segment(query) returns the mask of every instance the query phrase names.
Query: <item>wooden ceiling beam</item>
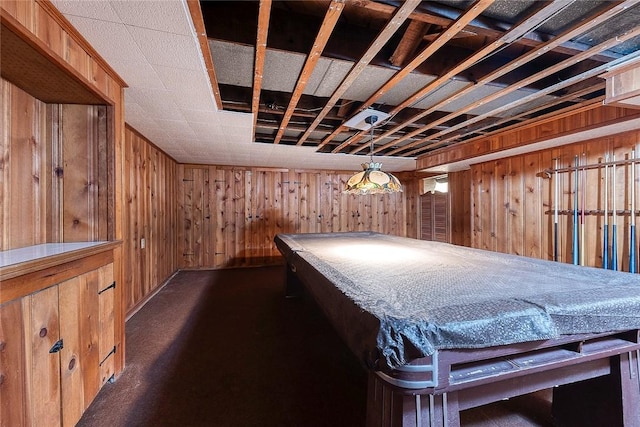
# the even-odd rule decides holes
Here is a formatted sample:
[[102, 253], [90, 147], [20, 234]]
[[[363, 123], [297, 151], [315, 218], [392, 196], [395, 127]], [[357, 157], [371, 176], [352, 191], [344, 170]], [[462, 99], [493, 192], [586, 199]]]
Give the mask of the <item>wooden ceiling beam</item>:
[[395, 33], [413, 10], [420, 4], [420, 0], [406, 0], [401, 7], [398, 8], [393, 16], [387, 24], [378, 35], [361, 58], [352, 67], [333, 94], [325, 106], [307, 130], [298, 141], [298, 145], [302, 145], [315, 128], [323, 119], [362, 72], [375, 56]]
[[[444, 106], [472, 92], [481, 86], [489, 83], [523, 65], [537, 58], [541, 55], [564, 42], [585, 32], [624, 11], [635, 0], [628, 0], [621, 4], [613, 4], [590, 19], [582, 22], [567, 30], [562, 34], [530, 51], [524, 55], [515, 59], [481, 79], [475, 84], [466, 87], [429, 108], [415, 115], [403, 123], [384, 133], [380, 138], [388, 137], [402, 129], [408, 124], [416, 121], [440, 109]], [[394, 142], [395, 144], [416, 136], [452, 118], [455, 112], [428, 125], [415, 130], [404, 135]], [[477, 101], [472, 107], [460, 110], [459, 114], [463, 114], [478, 106], [496, 98], [494, 94]], [[517, 90], [518, 86], [522, 87], [526, 84], [520, 84], [516, 86], [508, 87], [496, 93], [501, 96], [511, 91]], [[393, 144], [389, 143], [379, 147], [379, 152], [388, 148]], [[529, 83], [538, 79], [531, 80], [531, 76], [527, 79]]]
[[404, 33], [399, 43], [391, 57], [389, 58], [389, 62], [394, 66], [401, 67], [406, 63], [407, 59], [413, 55], [416, 51], [428, 30], [431, 25], [420, 21], [411, 21]]
[[[435, 12], [430, 13], [423, 11], [415, 11], [408, 17], [413, 21], [418, 21], [443, 27], [448, 26], [454, 19], [443, 17], [435, 14]], [[501, 37], [504, 31], [492, 28], [479, 22], [471, 22], [467, 29], [477, 35], [486, 37], [490, 39], [495, 39]], [[530, 32], [516, 42], [529, 47], [535, 47], [549, 39], [552, 35], [535, 32]], [[382, 13], [391, 14], [395, 8], [393, 5], [379, 3], [375, 1], [366, 0], [353, 3], [364, 8]], [[555, 48], [557, 52], [571, 55], [577, 52], [583, 51], [591, 47], [585, 44], [568, 41]], [[596, 59], [600, 61], [608, 61], [619, 58], [619, 55], [612, 52], [605, 52]], [[494, 22], [494, 27], [499, 28], [507, 28], [510, 24], [503, 22]], [[623, 0], [618, 0], [613, 3], [618, 3]]]
[[206, 32], [203, 16], [199, 0], [187, 0], [187, 4], [197, 37], [199, 46], [205, 65], [209, 79], [209, 84], [212, 90], [217, 109], [223, 109], [222, 101], [217, 76], [215, 70]]
[[[463, 30], [467, 25], [493, 3], [496, 0], [477, 0], [470, 8], [455, 21], [431, 43], [427, 46], [406, 65], [402, 69], [397, 72], [370, 96], [360, 107], [360, 111], [364, 110], [389, 91], [394, 87], [434, 53], [443, 46], [459, 32]], [[326, 137], [318, 147], [319, 150], [331, 140]], [[331, 152], [335, 153], [344, 148], [345, 144], [342, 144]], [[352, 143], [357, 140], [353, 139]], [[344, 124], [340, 127], [344, 128]], [[359, 132], [360, 135], [364, 132]]]
[[[478, 51], [403, 101], [389, 113], [393, 115], [417, 102], [425, 96], [445, 84], [456, 75], [475, 64], [512, 41], [521, 37], [566, 7], [569, 3], [556, 1], [551, 3], [547, 3], [544, 7], [528, 15], [506, 32], [498, 39]], [[396, 133], [405, 127], [430, 114], [448, 103], [477, 88], [477, 86], [468, 86], [454, 95], [424, 111], [415, 115], [382, 135], [378, 140]], [[519, 58], [517, 62], [513, 60], [514, 67], [502, 68], [491, 74], [482, 79], [483, 84], [492, 81], [514, 69], [516, 64], [522, 65], [539, 56], [531, 53], [527, 56]], [[414, 134], [406, 135], [402, 139], [394, 142], [398, 143], [424, 132], [424, 129], [417, 129]], [[360, 151], [361, 147], [353, 151], [354, 154]], [[380, 150], [388, 148], [385, 144]], [[556, 44], [563, 40], [555, 40]]]
[[271, 6], [272, 0], [260, 0], [258, 22], [256, 45], [254, 69], [253, 89], [252, 100], [253, 128], [253, 134], [255, 134], [262, 83], [263, 76], [269, 25]]
[[[499, 98], [531, 83], [541, 79], [586, 59], [596, 53], [613, 47], [640, 34], [640, 26], [625, 33], [612, 38], [580, 54], [570, 58], [531, 76], [524, 80], [521, 85], [512, 85], [482, 99], [470, 104], [459, 110], [433, 122], [417, 131], [423, 132], [432, 128], [433, 125], [443, 123], [486, 103]], [[494, 109], [490, 113], [482, 114], [451, 127], [434, 135], [430, 135], [428, 139], [442, 136], [487, 117], [494, 116], [523, 104], [571, 85], [604, 72], [611, 64], [605, 63], [551, 86], [513, 102]], [[409, 144], [405, 145], [402, 150], [393, 150], [390, 155], [419, 144], [425, 140], [419, 140]]]
[[[431, 149], [437, 149], [460, 143], [470, 143], [478, 138], [483, 138], [495, 133], [508, 131], [518, 127], [522, 127], [540, 120], [550, 115], [558, 115], [575, 109], [577, 104], [580, 107], [597, 103], [601, 103], [605, 96], [600, 96], [585, 100], [580, 98], [584, 96], [604, 89], [605, 83], [583, 89], [577, 92], [571, 93], [553, 100], [552, 102], [541, 105], [534, 109], [525, 111], [517, 115], [511, 117], [507, 117], [480, 128], [475, 129], [471, 131], [438, 141], [442, 146], [429, 148]], [[488, 132], [484, 135], [463, 141], [459, 140], [473, 134], [491, 127], [499, 126], [514, 120], [519, 120], [519, 123], [507, 127], [503, 127], [496, 131]], [[542, 110], [548, 109], [560, 104], [574, 101], [577, 103], [541, 116], [527, 118], [523, 118]], [[410, 157], [416, 156], [425, 151], [428, 147], [420, 147], [405, 154], [405, 156]]]
[[336, 25], [344, 7], [344, 0], [332, 0], [329, 6], [314, 43], [308, 55], [293, 92], [288, 106], [284, 115], [279, 129], [273, 143], [278, 145], [299, 101], [310, 77]]

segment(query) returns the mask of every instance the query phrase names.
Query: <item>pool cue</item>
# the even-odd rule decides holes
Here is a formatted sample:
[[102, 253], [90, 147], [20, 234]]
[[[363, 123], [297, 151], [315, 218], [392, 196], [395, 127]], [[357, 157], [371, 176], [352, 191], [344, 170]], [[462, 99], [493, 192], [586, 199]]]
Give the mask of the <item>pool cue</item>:
[[573, 222], [573, 245], [572, 260], [574, 265], [578, 265], [579, 263], [578, 231], [578, 155], [576, 155], [575, 158], [574, 189], [574, 199]]
[[603, 251], [602, 256], [603, 266], [602, 264], [603, 269], [609, 269], [608, 239], [609, 235], [608, 228], [608, 163], [609, 159], [608, 154], [605, 157], [604, 180], [604, 203], [603, 238]]
[[554, 184], [554, 197], [555, 201], [554, 206], [554, 261], [558, 261], [558, 248], [559, 244], [558, 239], [558, 215], [559, 193], [558, 170], [558, 160], [556, 157], [555, 161]]
[[613, 165], [612, 163], [612, 237], [611, 260], [611, 270], [618, 270], [617, 255], [617, 224], [616, 201], [616, 176], [615, 153], [612, 156]]
[[[582, 180], [581, 201], [581, 207], [580, 224], [581, 228], [580, 239], [580, 265], [583, 266], [585, 265], [585, 217], [586, 195], [586, 169], [583, 167], [581, 175]], [[583, 166], [586, 165], [586, 157], [583, 162]], [[582, 156], [586, 156], [584, 152]]]
[[635, 212], [635, 150], [631, 150], [631, 169], [630, 173], [631, 201], [630, 224], [630, 228], [629, 271], [631, 273], [636, 273], [636, 251]]

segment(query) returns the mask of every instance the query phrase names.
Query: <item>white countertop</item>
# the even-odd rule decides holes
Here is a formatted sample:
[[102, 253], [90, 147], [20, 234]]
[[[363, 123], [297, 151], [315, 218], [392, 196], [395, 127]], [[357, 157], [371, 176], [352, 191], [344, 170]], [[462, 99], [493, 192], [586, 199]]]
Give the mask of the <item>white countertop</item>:
[[8, 250], [4, 251], [0, 251], [0, 268], [6, 267], [12, 265], [47, 257], [71, 252], [77, 250], [89, 248], [107, 243], [102, 240], [97, 242], [84, 242], [62, 243], [49, 243]]

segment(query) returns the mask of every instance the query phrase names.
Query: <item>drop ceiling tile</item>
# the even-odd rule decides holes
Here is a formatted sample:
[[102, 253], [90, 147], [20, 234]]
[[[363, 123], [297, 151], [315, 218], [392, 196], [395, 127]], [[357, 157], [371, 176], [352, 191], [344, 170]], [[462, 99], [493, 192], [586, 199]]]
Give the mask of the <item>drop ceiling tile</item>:
[[158, 127], [162, 130], [166, 132], [183, 132], [192, 136], [193, 136], [193, 131], [189, 125], [185, 120], [158, 120]]
[[147, 113], [148, 117], [159, 119], [172, 119], [183, 118], [181, 110], [174, 103], [169, 92], [165, 90], [160, 90], [140, 88], [128, 88], [128, 95], [132, 100], [141, 106]]
[[202, 69], [202, 64], [200, 55], [195, 41], [192, 36], [188, 36], [168, 33], [166, 32], [126, 25], [127, 29], [136, 43], [143, 52], [145, 57], [150, 64], [157, 65], [194, 70], [198, 70]]
[[292, 92], [294, 89], [301, 71], [304, 65], [306, 55], [289, 53], [276, 50], [268, 49], [265, 56], [265, 61], [263, 79], [262, 83], [263, 89], [267, 90], [285, 92]]
[[403, 79], [395, 86], [378, 100], [377, 103], [391, 105], [397, 105], [403, 102], [412, 95], [422, 89], [429, 83], [435, 79], [435, 77], [421, 74], [411, 73]]
[[113, 59], [109, 60], [109, 63], [114, 69], [127, 83], [129, 87], [164, 89], [164, 86], [153, 67], [143, 59], [142, 55], [138, 61], [126, 61], [118, 59]]
[[71, 1], [61, 0], [52, 0], [52, 2], [60, 12], [67, 15], [66, 17], [71, 20], [72, 17], [82, 17], [95, 19], [112, 22], [120, 22], [120, 18], [116, 12], [112, 7], [111, 3], [107, 1], [81, 1], [75, 0]]
[[142, 1], [112, 1], [111, 5], [124, 24], [182, 35], [190, 35], [192, 30], [190, 25], [191, 21], [183, 4], [181, 1], [161, 1], [146, 0]]
[[219, 111], [218, 116], [220, 123], [227, 126], [242, 127], [249, 128], [251, 133], [253, 126], [253, 115], [250, 113], [235, 112], [227, 111]]
[[310, 78], [310, 85], [317, 87], [313, 95], [321, 97], [330, 97], [346, 76], [353, 65], [352, 62], [340, 60], [332, 60], [321, 58], [319, 62], [327, 63], [320, 67], [316, 67]]
[[[127, 61], [140, 61], [140, 58], [144, 58], [142, 52], [138, 47], [124, 25], [117, 23], [95, 19], [71, 16], [69, 18], [73, 26], [77, 28], [102, 57], [106, 59], [109, 64], [112, 60]], [[104, 37], [107, 33], [110, 37]]]
[[519, 90], [502, 96], [492, 101], [483, 104], [469, 111], [469, 114], [478, 115], [485, 114], [495, 109], [517, 101], [532, 93], [523, 90]]
[[254, 50], [252, 47], [214, 40], [209, 40], [209, 44], [217, 78], [220, 84], [224, 84], [235, 85], [245, 87], [252, 87], [254, 67], [253, 59], [254, 55]]
[[[470, 85], [472, 83], [454, 80], [450, 80], [445, 84], [441, 86], [435, 91], [431, 92], [426, 95], [419, 101], [415, 105], [416, 108], [427, 109], [441, 101], [446, 100], [459, 91]], [[458, 107], [451, 105], [455, 102], [451, 102], [439, 108], [439, 110], [453, 112]]]
[[554, 96], [546, 95], [530, 101], [515, 107], [511, 108], [507, 111], [498, 114], [499, 117], [512, 117], [519, 114], [523, 112], [529, 111], [536, 108], [536, 107], [551, 103], [558, 98]]
[[189, 123], [203, 123], [207, 124], [211, 123], [219, 127], [220, 123], [219, 121], [220, 115], [217, 111], [201, 110], [185, 109], [181, 109], [183, 115]]
[[370, 97], [373, 93], [394, 75], [397, 71], [375, 66], [367, 66], [365, 69], [344, 94], [344, 98], [353, 100], [364, 101]]
[[185, 109], [208, 110], [216, 111], [216, 109], [212, 91], [207, 80], [201, 72], [176, 68], [157, 66], [155, 68], [163, 83], [165, 88], [171, 92], [172, 98], [178, 107]]
[[213, 123], [191, 122], [190, 126], [197, 136], [197, 139], [203, 141], [212, 140], [216, 140], [225, 137], [225, 133], [221, 126], [217, 123]]

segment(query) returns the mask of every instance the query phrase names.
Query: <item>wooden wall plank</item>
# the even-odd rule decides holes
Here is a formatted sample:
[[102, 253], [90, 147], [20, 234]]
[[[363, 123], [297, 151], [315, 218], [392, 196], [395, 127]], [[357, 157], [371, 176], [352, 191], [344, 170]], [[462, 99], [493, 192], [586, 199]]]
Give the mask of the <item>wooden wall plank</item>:
[[44, 104], [2, 79], [2, 98], [1, 102], [3, 129], [1, 152], [3, 167], [2, 200], [11, 200], [11, 203], [3, 203], [2, 212], [2, 236], [0, 244], [0, 250], [5, 250], [43, 243], [46, 241], [46, 219], [41, 216], [47, 212], [42, 206], [47, 204], [46, 189], [46, 168], [47, 146], [42, 128], [46, 110]]
[[494, 153], [498, 151], [549, 140], [556, 137], [567, 137], [573, 133], [581, 132], [586, 129], [604, 126], [614, 126], [629, 120], [637, 119], [640, 114], [637, 109], [628, 109], [617, 107], [605, 106], [596, 103], [561, 114], [554, 113], [547, 116], [534, 123], [501, 130], [500, 134], [479, 137], [468, 141], [461, 145], [455, 144], [433, 152], [417, 159], [417, 170], [426, 169], [466, 159], [472, 159], [483, 154]]
[[[124, 225], [124, 288], [126, 292], [126, 311], [132, 312], [161, 286], [178, 268], [177, 262], [178, 258], [182, 266], [187, 266], [192, 255], [184, 256], [195, 251], [192, 227], [202, 227], [202, 206], [196, 209], [196, 219], [191, 218], [195, 210], [180, 208], [193, 202], [193, 170], [176, 164], [170, 157], [153, 145], [134, 129], [127, 126], [125, 130], [124, 147]], [[180, 185], [176, 184], [177, 169], [181, 171]], [[199, 179], [203, 180], [206, 173], [200, 172]], [[205, 183], [200, 181], [199, 188], [205, 188]], [[196, 204], [198, 199], [207, 196], [201, 194], [196, 197]], [[178, 221], [182, 224], [179, 228], [175, 225]], [[144, 238], [144, 249], [140, 246]]]
[[88, 404], [98, 392], [100, 386], [98, 368], [99, 361], [97, 327], [98, 329], [98, 317], [97, 272], [89, 272], [66, 281], [59, 285], [60, 333], [64, 340], [64, 347], [60, 353], [60, 379], [62, 391], [62, 425], [71, 426], [77, 423]]
[[[578, 181], [578, 254], [584, 248], [584, 265], [597, 267], [602, 266], [603, 196], [604, 177], [602, 168], [587, 169], [584, 183], [580, 171], [575, 174], [575, 155], [579, 158], [580, 164], [596, 165], [604, 161], [606, 155], [616, 155], [616, 161], [628, 160], [631, 150], [637, 149], [640, 131], [631, 131], [607, 138], [592, 140], [471, 166], [472, 246], [487, 249], [545, 259], [553, 259], [554, 250], [553, 221], [553, 209], [557, 202], [560, 211], [558, 249], [560, 262], [571, 263], [573, 259], [573, 214], [576, 177]], [[618, 215], [617, 226], [617, 248], [619, 269], [626, 272], [629, 268], [630, 202], [630, 165], [626, 164], [616, 167], [617, 185], [615, 191]], [[553, 174], [549, 175], [544, 170], [553, 169], [555, 157], [559, 159], [558, 167], [571, 169], [558, 175], [560, 200], [555, 202]], [[511, 211], [506, 222], [497, 213], [505, 195]], [[503, 164], [510, 164], [510, 170], [504, 174], [509, 190], [498, 196], [496, 192], [503, 184]], [[580, 224], [583, 194], [585, 199], [585, 233], [582, 237]], [[612, 208], [613, 192], [610, 186], [609, 210]], [[611, 229], [612, 221], [611, 215], [608, 221]]]
[[[0, 352], [0, 375], [2, 379], [0, 383], [0, 426], [5, 427], [27, 425], [27, 417], [26, 408], [27, 402], [27, 387], [26, 383], [27, 367], [25, 363], [24, 351], [25, 347], [25, 330], [22, 325], [23, 313], [23, 308], [20, 300], [15, 300], [8, 303], [0, 305], [0, 341], [2, 348]], [[13, 369], [6, 369], [9, 365]]]
[[45, 420], [52, 426], [60, 425], [60, 406], [61, 402], [60, 389], [60, 359], [56, 356], [52, 357], [48, 350], [60, 339], [58, 301], [58, 287], [54, 286], [23, 298], [23, 310], [28, 314], [24, 325], [27, 342], [25, 355], [28, 367], [26, 375], [27, 393], [27, 425], [36, 425]]
[[91, 289], [99, 290], [98, 301], [99, 310], [98, 327], [99, 334], [98, 339], [98, 350], [99, 386], [104, 385], [115, 373], [115, 354], [113, 353], [116, 344], [115, 339], [115, 324], [114, 320], [115, 316], [115, 288], [110, 287], [115, 278], [113, 264], [108, 264], [101, 267], [97, 272], [97, 279], [96, 286]]
[[[185, 165], [178, 167], [175, 182], [181, 189], [177, 192], [183, 201], [178, 203], [179, 217], [184, 218], [178, 235], [184, 235], [186, 248], [194, 241], [201, 241], [203, 246], [209, 245], [216, 250], [214, 258], [183, 256], [180, 266], [190, 268], [219, 268], [243, 265], [258, 265], [281, 262], [280, 254], [273, 242], [275, 235], [281, 233], [355, 231], [371, 230], [389, 234], [417, 236], [418, 221], [416, 208], [418, 180], [412, 177], [406, 181], [405, 193], [384, 195], [360, 196], [342, 194], [342, 189], [350, 174], [344, 172], [292, 170], [222, 166]], [[212, 231], [194, 229], [191, 218], [200, 211], [211, 212]], [[196, 182], [205, 169], [215, 174], [215, 180], [203, 181], [203, 187], [195, 191], [191, 190], [192, 178]], [[210, 199], [200, 208], [200, 202], [194, 203], [192, 194], [211, 194]]]

